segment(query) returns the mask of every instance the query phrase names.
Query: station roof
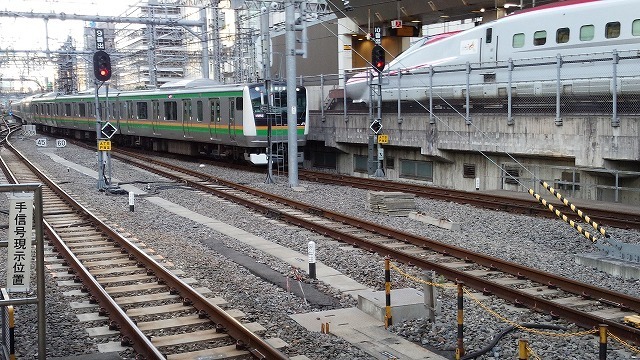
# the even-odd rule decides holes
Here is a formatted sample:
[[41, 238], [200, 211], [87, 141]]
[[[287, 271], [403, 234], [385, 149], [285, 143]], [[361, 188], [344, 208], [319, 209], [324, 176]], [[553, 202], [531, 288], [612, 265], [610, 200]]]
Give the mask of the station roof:
[[557, 0], [422, 0], [328, 0], [329, 5], [338, 18], [349, 17], [361, 26], [369, 24], [373, 25], [390, 24], [391, 20], [401, 20], [405, 23], [414, 23], [423, 25], [449, 21], [468, 19], [480, 17], [486, 17], [493, 19], [502, 15], [495, 15], [500, 11], [508, 11], [542, 5], [560, 1]]

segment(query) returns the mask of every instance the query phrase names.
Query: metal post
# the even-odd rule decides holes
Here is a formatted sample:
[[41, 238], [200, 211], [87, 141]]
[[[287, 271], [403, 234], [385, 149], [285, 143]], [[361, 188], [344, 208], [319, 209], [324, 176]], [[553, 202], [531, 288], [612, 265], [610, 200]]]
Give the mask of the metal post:
[[96, 127], [97, 152], [98, 170], [97, 189], [100, 190], [104, 189], [105, 186], [104, 179], [103, 154], [103, 152], [99, 150], [99, 144], [102, 139], [101, 132], [102, 126], [100, 106], [99, 99], [98, 91], [100, 86], [97, 80], [95, 82], [95, 105]]
[[261, 14], [261, 29], [262, 53], [263, 75], [265, 82], [266, 109], [268, 126], [267, 147], [267, 177], [265, 181], [266, 184], [274, 183], [273, 176], [273, 165], [272, 142], [272, 121], [274, 120], [271, 115], [272, 111], [272, 106], [270, 92], [271, 81], [270, 60], [269, 24], [269, 6], [263, 6]]
[[[346, 86], [347, 85], [343, 85], [343, 117], [345, 122], [348, 121], [347, 112], [347, 101], [346, 90]], [[346, 70], [343, 69], [343, 83], [346, 84], [347, 79], [346, 78]]]
[[288, 143], [288, 164], [289, 184], [292, 188], [298, 186], [297, 134], [297, 114], [296, 73], [296, 57], [295, 18], [295, 4], [294, 0], [285, 0], [286, 54], [287, 107]]
[[617, 115], [617, 103], [618, 99], [617, 90], [617, 65], [619, 61], [619, 55], [617, 50], [613, 50], [612, 55], [612, 84], [611, 88], [612, 94], [612, 121], [611, 126], [616, 127], [620, 126], [620, 121]]
[[398, 73], [398, 92], [397, 111], [397, 121], [400, 125], [403, 121], [401, 114], [401, 81], [402, 73], [400, 70]]
[[471, 67], [469, 62], [467, 62], [466, 65], [466, 116], [465, 118], [467, 126], [471, 124], [470, 111], [469, 106], [470, 108], [470, 77]]
[[599, 360], [606, 360], [607, 356], [607, 330], [608, 326], [604, 324], [600, 324], [599, 329]]
[[510, 58], [508, 61], [508, 74], [507, 95], [508, 101], [507, 105], [508, 107], [508, 111], [507, 124], [509, 125], [513, 125], [514, 121], [512, 111], [512, 79], [514, 66], [513, 64], [513, 60]]
[[202, 23], [201, 27], [202, 39], [202, 60], [201, 64], [202, 68], [202, 74], [203, 78], [209, 78], [209, 62], [208, 39], [208, 33], [206, 17], [206, 7], [200, 8], [200, 20]]
[[464, 299], [463, 294], [463, 290], [464, 282], [458, 282], [457, 291], [457, 338], [456, 359], [460, 359], [465, 354], [463, 336], [463, 301]]
[[432, 64], [429, 67], [429, 123], [434, 125], [435, 121], [433, 111], [433, 77], [434, 73]]
[[[378, 72], [378, 86], [377, 84], [378, 92], [378, 99], [377, 118], [380, 122], [382, 119], [382, 89], [381, 91], [382, 83], [382, 72]], [[380, 143], [376, 141], [376, 145], [377, 152], [376, 157], [377, 161], [377, 167], [374, 176], [377, 177], [384, 177], [384, 173], [382, 169], [382, 165], [383, 157], [381, 160], [380, 158], [383, 153]]]
[[560, 54], [558, 54], [556, 59], [557, 71], [556, 97], [556, 115], [555, 124], [559, 126], [563, 124], [561, 116], [560, 105], [561, 107], [561, 76], [562, 58]]
[[321, 102], [321, 121], [324, 122], [326, 121], [326, 116], [324, 112], [325, 110], [325, 106], [324, 101], [325, 97], [324, 92], [324, 74], [320, 74], [320, 92], [322, 95]]
[[390, 264], [390, 259], [385, 257], [385, 293], [386, 297], [385, 318], [385, 329], [392, 325], [391, 301], [391, 287]]
[[615, 170], [615, 202], [618, 202], [619, 200], [619, 171], [617, 170]]
[[38, 359], [42, 360], [46, 359], [46, 303], [45, 299], [46, 295], [45, 282], [44, 240], [43, 221], [43, 209], [42, 186], [40, 184], [34, 191], [35, 199], [35, 206], [34, 213], [36, 221], [35, 222], [36, 244], [37, 299], [38, 325]]

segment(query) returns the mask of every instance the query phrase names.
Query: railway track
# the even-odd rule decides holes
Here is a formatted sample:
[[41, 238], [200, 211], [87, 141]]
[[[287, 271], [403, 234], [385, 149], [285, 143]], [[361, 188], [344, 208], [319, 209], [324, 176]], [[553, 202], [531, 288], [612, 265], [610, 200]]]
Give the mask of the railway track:
[[[76, 280], [82, 283], [82, 290], [89, 293], [93, 302], [98, 305], [100, 318], [107, 324], [114, 335], [120, 333], [122, 344], [133, 348], [138, 357], [146, 359], [192, 359], [202, 357], [253, 359], [287, 359], [282, 352], [254, 333], [264, 329], [257, 323], [242, 324], [237, 318], [243, 315], [238, 311], [222, 309], [220, 300], [206, 289], [192, 287], [192, 279], [181, 279], [160, 256], [156, 255], [142, 244], [126, 239], [97, 218], [44, 175], [9, 145], [2, 149], [2, 167], [7, 179], [14, 183], [43, 183], [43, 210], [45, 235], [55, 250], [73, 272]], [[282, 342], [278, 339], [268, 339], [281, 346]]]
[[[403, 182], [320, 172], [309, 170], [299, 169], [299, 178], [303, 180], [360, 188], [375, 191], [399, 191], [413, 194], [421, 197], [471, 205], [482, 208], [547, 218], [557, 218], [554, 214], [532, 197], [517, 197], [477, 192], [472, 192], [428, 186], [423, 184], [414, 184]], [[610, 226], [630, 230], [640, 230], [640, 212], [628, 211], [581, 205], [580, 208], [594, 220], [603, 226]], [[554, 196], [548, 193], [542, 193], [541, 196], [551, 203], [571, 220], [577, 223], [584, 221], [574, 213]], [[261, 168], [249, 167], [236, 164], [223, 163], [202, 159], [198, 159], [213, 165], [237, 168], [244, 171], [266, 171]], [[75, 144], [92, 150], [96, 146], [77, 141], [71, 140]], [[169, 155], [185, 161], [192, 162], [193, 158], [173, 154]]]
[[[384, 180], [323, 173], [314, 171], [300, 170], [299, 177], [305, 180], [360, 188], [377, 191], [399, 191], [413, 194], [422, 197], [471, 205], [484, 208], [542, 217], [555, 218], [554, 214], [537, 202], [533, 197], [527, 198], [522, 198], [475, 192], [471, 192], [427, 186], [423, 185]], [[604, 226], [611, 226], [624, 229], [640, 230], [640, 212], [635, 212], [609, 209], [590, 206], [580, 206], [581, 209], [597, 222]], [[579, 222], [583, 220], [573, 213], [568, 207], [556, 200], [555, 196], [548, 194], [540, 194], [552, 203], [570, 219]]]
[[601, 324], [606, 324], [613, 335], [640, 345], [640, 330], [626, 325], [622, 322], [623, 317], [640, 311], [640, 299], [517, 264], [425, 238], [278, 196], [178, 166], [151, 157], [117, 150], [113, 156], [160, 175], [251, 208], [270, 217], [291, 223], [426, 270], [433, 270], [452, 281], [463, 282], [467, 286], [485, 294], [492, 294], [516, 304], [559, 317], [589, 329], [597, 328]]

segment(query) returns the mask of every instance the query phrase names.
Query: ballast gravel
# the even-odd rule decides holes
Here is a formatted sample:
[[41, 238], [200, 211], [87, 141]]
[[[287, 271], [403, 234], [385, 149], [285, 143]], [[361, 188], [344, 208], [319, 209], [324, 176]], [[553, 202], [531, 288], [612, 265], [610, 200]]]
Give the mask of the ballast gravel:
[[[284, 351], [288, 356], [305, 355], [311, 359], [372, 359], [371, 355], [334, 335], [308, 331], [289, 318], [292, 314], [355, 306], [357, 301], [321, 282], [308, 279], [305, 271], [298, 271], [282, 261], [160, 208], [140, 196], [135, 198], [135, 210], [131, 213], [127, 196], [97, 191], [95, 179], [52, 160], [61, 158], [93, 170], [97, 169], [95, 153], [72, 145], [56, 149], [54, 138], [48, 137], [48, 147], [36, 147], [35, 138], [14, 139], [11, 143], [66, 190], [116, 229], [142, 241], [191, 277], [228, 302], [228, 307], [240, 310], [246, 314], [244, 321], [256, 321], [266, 328], [265, 337], [278, 337], [290, 344]], [[301, 181], [302, 192], [292, 190], [286, 177], [276, 175], [274, 184], [265, 184], [266, 174], [240, 171], [218, 166], [172, 160], [186, 167], [263, 190], [423, 236], [634, 296], [640, 296], [640, 280], [619, 278], [575, 263], [575, 254], [597, 252], [591, 243], [561, 221], [531, 217], [481, 209], [447, 202], [416, 198], [417, 210], [434, 217], [448, 219], [461, 225], [461, 231], [452, 231], [429, 225], [404, 217], [393, 217], [365, 210], [367, 194], [365, 190]], [[375, 290], [384, 290], [384, 260], [381, 256], [328, 239], [323, 239], [313, 232], [266, 219], [241, 206], [208, 196], [153, 174], [132, 167], [113, 159], [111, 175], [121, 183], [135, 184], [152, 196], [157, 196], [304, 254], [310, 240], [316, 241], [316, 259]], [[598, 359], [598, 338], [592, 334], [580, 335], [582, 329], [544, 314], [516, 307], [494, 297], [488, 297], [479, 303], [465, 296], [464, 309], [464, 342], [467, 355], [488, 345], [496, 335], [512, 324], [533, 323], [566, 327], [565, 331], [539, 330], [531, 332], [515, 329], [502, 337], [493, 348], [476, 359], [514, 359], [518, 357], [518, 339], [527, 339], [530, 349], [541, 359]], [[79, 300], [62, 294], [70, 289], [58, 286], [55, 279], [47, 273], [47, 358], [97, 353], [99, 343], [115, 339], [90, 338], [76, 316], [79, 311], [71, 308], [68, 303]], [[439, 311], [435, 323], [425, 318], [394, 324], [389, 330], [453, 360], [456, 343], [456, 292], [448, 289], [438, 292]], [[217, 252], [208, 243], [221, 244], [251, 257], [294, 281], [293, 273], [302, 273], [304, 281], [335, 298], [335, 305], [318, 306], [262, 279]], [[17, 358], [37, 359], [37, 317], [35, 305], [24, 305], [16, 308]], [[615, 360], [640, 358], [640, 354], [611, 340], [607, 358]], [[625, 242], [640, 244], [640, 232], [611, 228], [613, 236]], [[407, 279], [396, 271], [392, 271], [392, 288], [412, 287], [422, 289], [422, 285]], [[401, 270], [414, 276], [422, 274], [416, 269], [396, 263]], [[124, 358], [132, 358], [131, 351], [119, 353]], [[4, 269], [6, 259], [0, 258], [0, 267]]]

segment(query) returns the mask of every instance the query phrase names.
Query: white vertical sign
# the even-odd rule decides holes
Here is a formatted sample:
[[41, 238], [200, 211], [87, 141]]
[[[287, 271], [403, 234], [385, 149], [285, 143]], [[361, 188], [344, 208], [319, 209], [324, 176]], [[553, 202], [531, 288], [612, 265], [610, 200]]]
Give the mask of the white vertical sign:
[[7, 276], [7, 291], [14, 292], [29, 291], [29, 286], [31, 271], [32, 248], [33, 228], [33, 193], [11, 193], [9, 196], [9, 220], [8, 243]]

